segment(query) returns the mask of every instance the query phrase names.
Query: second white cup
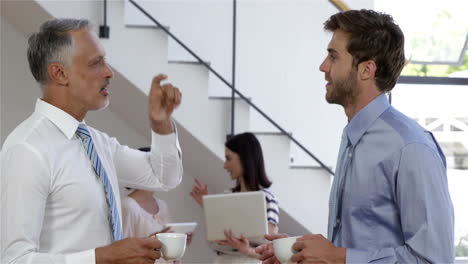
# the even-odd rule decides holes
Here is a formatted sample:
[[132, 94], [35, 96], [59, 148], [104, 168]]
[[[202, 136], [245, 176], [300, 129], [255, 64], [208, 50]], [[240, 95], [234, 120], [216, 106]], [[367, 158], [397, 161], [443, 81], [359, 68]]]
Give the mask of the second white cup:
[[182, 233], [156, 233], [157, 238], [161, 243], [162, 247], [161, 249], [162, 257], [167, 260], [176, 260], [182, 258], [185, 252], [187, 235]]
[[276, 258], [283, 263], [289, 263], [290, 261], [291, 256], [297, 252], [292, 249], [293, 244], [296, 242], [297, 238], [302, 237], [300, 236], [297, 236], [293, 237], [289, 237], [285, 238], [277, 239], [273, 241], [274, 250]]

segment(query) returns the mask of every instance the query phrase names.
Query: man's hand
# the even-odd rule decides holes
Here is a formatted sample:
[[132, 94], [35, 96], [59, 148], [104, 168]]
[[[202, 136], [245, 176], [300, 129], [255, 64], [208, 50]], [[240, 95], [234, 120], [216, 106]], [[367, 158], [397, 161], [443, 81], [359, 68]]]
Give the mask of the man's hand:
[[334, 246], [334, 245], [321, 235], [306, 235], [298, 239], [297, 241], [293, 246], [293, 250], [298, 252], [291, 257], [291, 261], [299, 263], [345, 263], [346, 255], [346, 248], [340, 248]]
[[153, 131], [159, 134], [169, 134], [173, 132], [171, 117], [173, 110], [180, 105], [182, 96], [178, 88], [169, 83], [161, 85], [161, 81], [167, 79], [167, 76], [163, 74], [160, 74], [153, 78], [151, 88], [149, 94], [149, 114]]
[[108, 246], [96, 248], [95, 251], [96, 264], [142, 264], [144, 263], [153, 264], [155, 260], [161, 257], [160, 253], [161, 243], [153, 236], [146, 238], [129, 238], [115, 242]]
[[[274, 255], [274, 250], [272, 242], [267, 244], [264, 244], [257, 247], [255, 250], [260, 256], [260, 258], [258, 258], [264, 262], [261, 263], [266, 264], [281, 264], [281, 263]], [[264, 236], [266, 240], [272, 241], [276, 239], [288, 237], [288, 235], [286, 234], [268, 234]]]

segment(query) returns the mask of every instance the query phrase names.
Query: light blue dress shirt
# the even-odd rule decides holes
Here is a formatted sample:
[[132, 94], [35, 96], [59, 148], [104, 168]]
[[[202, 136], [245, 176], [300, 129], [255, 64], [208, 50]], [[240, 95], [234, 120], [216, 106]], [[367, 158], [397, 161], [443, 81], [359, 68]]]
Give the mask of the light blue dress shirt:
[[332, 231], [329, 237], [336, 246], [347, 248], [346, 263], [453, 263], [455, 254], [454, 247], [454, 214], [447, 181], [445, 156], [431, 133], [427, 131], [411, 119], [399, 112], [389, 104], [385, 94], [381, 94], [354, 116], [345, 129], [349, 143], [342, 162], [341, 186], [336, 195], [330, 194], [330, 204], [338, 204], [337, 215], [328, 221]]

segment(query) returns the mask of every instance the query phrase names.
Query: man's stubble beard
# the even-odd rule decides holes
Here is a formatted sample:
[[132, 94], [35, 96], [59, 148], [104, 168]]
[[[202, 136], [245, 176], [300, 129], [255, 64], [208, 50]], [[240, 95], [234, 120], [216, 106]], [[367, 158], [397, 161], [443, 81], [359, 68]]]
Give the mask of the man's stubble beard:
[[331, 104], [337, 104], [341, 105], [345, 107], [349, 105], [353, 105], [355, 103], [356, 99], [360, 93], [357, 87], [357, 69], [353, 68], [348, 75], [346, 79], [333, 80], [333, 86], [331, 91], [327, 92], [326, 97], [326, 101]]

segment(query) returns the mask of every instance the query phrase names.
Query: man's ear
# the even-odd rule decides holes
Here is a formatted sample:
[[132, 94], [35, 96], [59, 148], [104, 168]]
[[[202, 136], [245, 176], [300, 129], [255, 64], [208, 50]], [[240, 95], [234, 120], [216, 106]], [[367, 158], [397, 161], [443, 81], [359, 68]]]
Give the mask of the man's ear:
[[375, 73], [377, 68], [376, 64], [374, 60], [366, 60], [368, 61], [361, 62], [358, 66], [359, 72], [359, 76], [362, 80], [366, 80], [371, 79], [375, 77]]
[[51, 63], [48, 67], [48, 74], [51, 80], [52, 81], [65, 86], [68, 84], [68, 75], [63, 65], [59, 63]]

